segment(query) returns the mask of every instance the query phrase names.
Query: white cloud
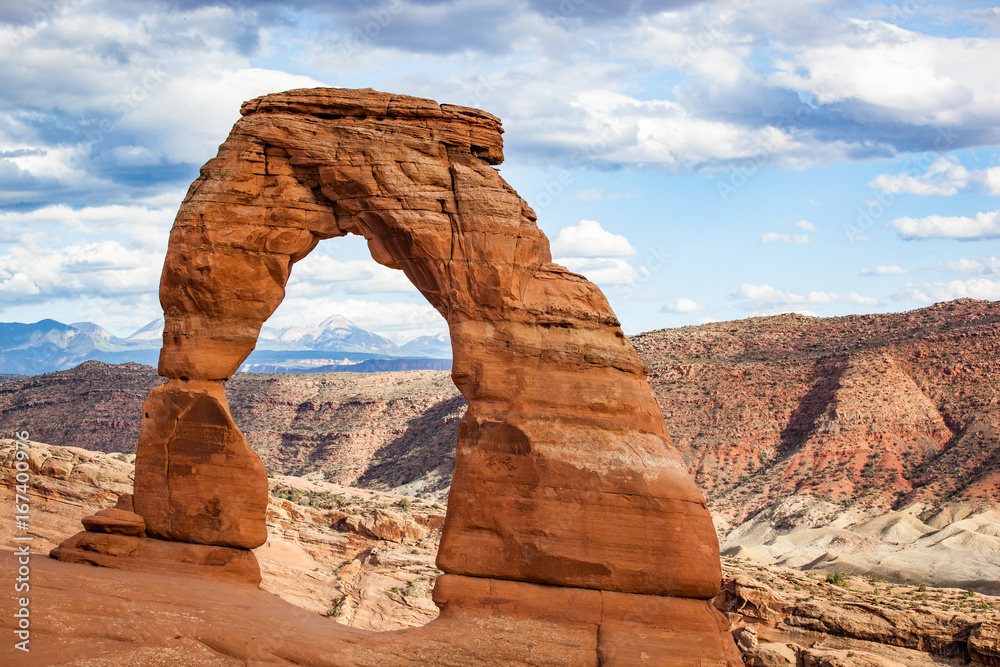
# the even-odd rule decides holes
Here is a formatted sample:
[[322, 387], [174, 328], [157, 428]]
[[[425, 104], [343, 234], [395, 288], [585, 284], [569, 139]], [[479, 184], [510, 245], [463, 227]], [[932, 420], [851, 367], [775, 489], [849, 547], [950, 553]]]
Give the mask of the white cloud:
[[876, 275], [880, 276], [891, 275], [903, 275], [909, 273], [909, 272], [901, 267], [893, 265], [889, 266], [882, 265], [874, 267], [873, 269], [864, 269], [861, 271], [861, 275]]
[[599, 285], [629, 284], [636, 282], [636, 271], [626, 260], [615, 257], [565, 257], [553, 259], [555, 263], [561, 264], [571, 271], [583, 275], [592, 282]]
[[922, 303], [932, 303], [960, 298], [970, 298], [986, 300], [1000, 300], [1000, 282], [984, 278], [957, 280], [946, 282], [905, 283], [892, 297], [897, 300], [910, 300]]
[[808, 234], [786, 234], [775, 232], [767, 232], [760, 240], [761, 243], [767, 243], [778, 242], [798, 244], [801, 245], [808, 244], [810, 240]]
[[912, 124], [944, 128], [955, 127], [967, 122], [979, 123], [981, 118], [995, 118], [1000, 97], [1000, 84], [981, 63], [1000, 61], [1000, 41], [988, 38], [949, 38], [922, 34], [879, 21], [851, 19], [849, 31], [834, 42], [823, 40], [794, 52], [768, 79], [769, 84], [810, 92], [820, 104], [859, 102], [871, 105], [874, 114]]
[[818, 227], [817, 227], [812, 223], [807, 220], [803, 219], [796, 222], [795, 226], [808, 232], [812, 232], [814, 233], [818, 231]]
[[[110, 176], [94, 176], [91, 159], [129, 170], [169, 163], [202, 163], [212, 156], [239, 115], [240, 103], [252, 97], [291, 88], [322, 85], [316, 79], [272, 69], [251, 67], [249, 56], [240, 54], [234, 41], [251, 37], [256, 30], [245, 22], [253, 14], [222, 6], [191, 8], [183, 12], [155, 11], [153, 6], [141, 5], [139, 11], [117, 11], [114, 7], [93, 2], [63, 3], [36, 27], [18, 29], [0, 41], [0, 58], [19, 65], [0, 72], [0, 85], [5, 91], [5, 110], [0, 113], [0, 145], [14, 143], [32, 153], [10, 159], [34, 178], [51, 178], [78, 189], [114, 191], [107, 181]], [[40, 126], [60, 127], [54, 140]]]
[[933, 215], [917, 219], [909, 217], [904, 217], [893, 220], [891, 224], [897, 231], [900, 237], [908, 240], [919, 239], [944, 238], [968, 240], [996, 238], [1000, 236], [1000, 211], [976, 213], [976, 218]]
[[849, 239], [853, 242], [870, 242], [871, 238], [866, 235], [860, 234], [856, 234]]
[[290, 296], [296, 297], [317, 296], [330, 293], [331, 288], [337, 288], [349, 294], [394, 293], [408, 293], [417, 291], [401, 270], [390, 269], [371, 260], [355, 260], [341, 261], [319, 252], [315, 251], [294, 265], [288, 285], [287, 292]]
[[948, 196], [954, 195], [973, 183], [985, 181], [987, 172], [971, 172], [959, 163], [956, 158], [942, 156], [935, 160], [922, 175], [915, 176], [907, 173], [881, 174], [869, 183], [869, 187], [886, 193], [905, 193], [921, 195]]
[[704, 308], [693, 300], [681, 297], [668, 303], [661, 308], [661, 312], [682, 313], [689, 313], [698, 311]]
[[12, 246], [7, 254], [0, 257], [0, 302], [21, 303], [53, 297], [59, 298], [92, 297], [111, 298], [156, 291], [162, 266], [164, 252], [128, 247], [110, 239], [94, 243], [48, 248], [25, 246]]
[[5, 231], [35, 233], [46, 227], [51, 228], [52, 240], [65, 242], [74, 235], [89, 236], [120, 235], [124, 244], [130, 247], [140, 246], [151, 251], [159, 251], [161, 257], [165, 253], [170, 226], [176, 213], [176, 207], [172, 201], [176, 196], [175, 192], [151, 204], [94, 206], [75, 209], [63, 204], [48, 206], [25, 212], [14, 211], [0, 212], [0, 225]]
[[560, 230], [552, 244], [552, 253], [561, 257], [592, 258], [627, 257], [636, 255], [636, 250], [624, 236], [604, 230], [599, 222], [590, 220], [581, 220], [578, 225], [566, 227]]
[[830, 292], [813, 291], [803, 294], [780, 290], [769, 285], [744, 284], [729, 296], [738, 301], [740, 306], [748, 310], [771, 312], [798, 312], [796, 308], [809, 305], [826, 305], [840, 302], [844, 302], [870, 306], [878, 303], [877, 299], [866, 297], [855, 292], [844, 295]]
[[983, 171], [983, 179], [988, 193], [993, 196], [1000, 196], [1000, 166], [996, 167], [992, 167]]
[[962, 258], [954, 262], [945, 262], [940, 265], [951, 271], [968, 274], [977, 275], [993, 275], [1000, 274], [1000, 257], [992, 256], [981, 260], [973, 260]]

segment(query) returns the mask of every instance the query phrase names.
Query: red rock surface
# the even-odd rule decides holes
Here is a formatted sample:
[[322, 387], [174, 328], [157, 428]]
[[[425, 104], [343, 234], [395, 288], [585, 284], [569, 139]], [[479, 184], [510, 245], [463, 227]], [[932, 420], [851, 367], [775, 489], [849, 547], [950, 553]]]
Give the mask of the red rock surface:
[[249, 584], [255, 586], [261, 583], [260, 566], [251, 550], [162, 540], [136, 536], [110, 533], [104, 530], [97, 532], [87, 529], [66, 540], [50, 552], [51, 557], [64, 562], [85, 564], [148, 573], [161, 573], [176, 577], [206, 579]]
[[230, 414], [224, 391], [218, 382], [171, 380], [165, 385], [153, 389], [143, 407], [143, 426], [138, 445], [134, 502], [135, 511], [145, 519], [147, 533], [152, 537], [176, 541], [250, 549], [260, 546], [266, 541], [267, 472], [256, 453], [249, 447]]
[[[728, 615], [741, 642], [747, 664], [795, 664], [795, 658], [849, 661], [864, 656], [909, 667], [964, 665], [966, 652], [975, 664], [988, 664], [998, 655], [997, 630], [1000, 625], [1000, 598], [962, 589], [894, 583], [848, 575], [847, 588], [822, 582], [824, 576], [728, 558], [724, 560], [724, 587], [714, 604]], [[439, 615], [430, 597], [436, 572], [431, 567], [440, 531], [415, 541], [379, 541], [351, 531], [341, 519], [351, 516], [362, 517], [385, 508], [421, 526], [435, 526], [443, 511], [422, 501], [278, 475], [271, 481], [274, 496], [268, 512], [269, 542], [255, 551], [264, 577], [263, 587], [295, 605], [356, 628], [384, 630], [423, 625]], [[31, 530], [37, 559], [67, 532], [57, 519], [97, 508], [104, 500], [97, 494], [127, 487], [131, 465], [112, 456], [32, 443]], [[134, 599], [129, 623], [148, 614], [190, 615], [192, 607], [184, 596], [164, 589], [150, 608], [145, 597]], [[2, 506], [13, 506], [13, 489], [7, 494], [7, 483], [13, 483], [9, 444], [0, 443]], [[198, 647], [186, 633], [172, 645], [183, 647], [183, 664], [198, 664]], [[120, 631], [95, 607], [92, 617], [104, 619], [100, 637]], [[153, 652], [152, 646], [133, 639], [127, 650]], [[128, 494], [119, 494], [117, 507], [125, 512], [130, 507]], [[82, 631], [86, 609], [76, 616], [74, 632]], [[953, 569], [964, 556], [958, 551], [949, 552]], [[780, 655], [792, 654], [792, 662], [766, 662]], [[155, 648], [165, 655], [174, 655], [170, 644]], [[66, 462], [68, 469], [47, 464], [51, 458]], [[17, 545], [2, 534], [0, 548]], [[79, 646], [82, 642], [62, 636], [61, 641]], [[759, 647], [745, 641], [750, 635]]]

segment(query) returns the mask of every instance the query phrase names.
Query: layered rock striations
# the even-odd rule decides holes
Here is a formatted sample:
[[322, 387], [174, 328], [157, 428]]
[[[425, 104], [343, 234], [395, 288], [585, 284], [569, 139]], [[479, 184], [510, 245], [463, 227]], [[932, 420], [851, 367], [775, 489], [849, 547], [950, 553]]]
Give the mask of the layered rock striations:
[[[593, 662], [628, 664], [650, 653], [675, 664], [737, 664], [733, 645], [709, 600], [718, 592], [721, 574], [715, 533], [705, 502], [671, 443], [656, 398], [645, 379], [645, 368], [626, 340], [603, 294], [584, 278], [552, 263], [547, 241], [535, 223], [535, 215], [492, 167], [503, 159], [499, 120], [483, 112], [366, 90], [316, 89], [262, 97], [244, 104], [240, 121], [189, 191], [171, 233], [159, 291], [166, 322], [158, 371], [169, 380], [147, 398], [136, 463], [135, 506], [150, 535], [176, 541], [248, 550], [263, 542], [267, 484], [264, 469], [235, 427], [221, 387], [252, 350], [262, 325], [280, 303], [291, 270], [320, 240], [352, 233], [366, 237], [374, 260], [403, 272], [448, 322], [454, 355], [452, 377], [469, 406], [458, 432], [455, 472], [437, 561], [447, 575], [434, 594], [443, 614], [435, 627], [398, 648], [421, 658], [420, 638], [464, 627], [455, 645], [504, 637], [514, 656], [526, 638], [504, 632], [515, 619], [549, 619], [560, 627], [549, 638]], [[384, 664], [386, 650], [372, 646], [358, 664]]]
[[822, 318], [787, 315], [645, 333], [630, 339], [650, 368], [650, 377], [682, 456], [713, 503], [715, 513], [739, 522], [791, 494], [809, 494], [840, 503], [881, 510], [900, 509], [916, 502], [932, 505], [952, 501], [988, 503], [1000, 500], [1000, 410], [1000, 361], [1000, 303], [963, 299], [905, 313]]

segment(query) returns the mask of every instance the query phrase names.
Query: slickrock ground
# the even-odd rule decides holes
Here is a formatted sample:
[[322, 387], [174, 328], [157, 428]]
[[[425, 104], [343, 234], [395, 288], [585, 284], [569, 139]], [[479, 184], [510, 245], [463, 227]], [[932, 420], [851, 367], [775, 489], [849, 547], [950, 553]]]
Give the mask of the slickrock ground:
[[[439, 613], [430, 598], [430, 588], [440, 572], [433, 566], [445, 507], [435, 502], [279, 475], [270, 479], [271, 499], [268, 508], [268, 541], [255, 551], [262, 570], [262, 588], [299, 607], [328, 616], [344, 624], [371, 630], [389, 630], [423, 625]], [[99, 510], [114, 506], [120, 494], [132, 492], [135, 455], [98, 453], [76, 448], [31, 443], [30, 533], [35, 539], [31, 545], [32, 553], [43, 555], [82, 528], [79, 520]], [[14, 525], [14, 482], [12, 464], [13, 442], [0, 440], [0, 497], [3, 526]], [[13, 530], [0, 533], [0, 549], [14, 549]]]
[[[235, 609], [252, 608], [251, 618], [273, 625], [272, 613], [308, 629], [304, 636], [319, 639], [333, 621], [360, 629], [387, 630], [424, 625], [439, 613], [428, 592], [439, 573], [433, 566], [444, 508], [438, 503], [277, 474], [271, 480], [267, 544], [255, 551], [263, 572], [263, 589], [300, 608], [284, 607], [279, 599], [226, 584], [198, 582], [190, 588], [200, 607], [179, 600], [186, 588], [168, 578], [153, 577], [131, 605], [129, 614], [149, 614], [151, 618], [187, 615], [198, 607], [219, 617], [219, 631]], [[834, 665], [962, 665], [968, 656], [983, 665], [1000, 661], [1000, 599], [975, 590], [921, 586], [922, 580], [906, 586], [861, 576], [846, 576], [847, 588], [824, 582], [826, 570], [807, 573], [739, 558], [724, 558], [724, 591], [715, 604], [729, 615], [736, 638], [743, 642], [748, 665], [793, 665]], [[114, 591], [136, 585], [134, 575], [72, 564], [49, 564], [42, 554], [79, 528], [79, 518], [114, 504], [118, 494], [131, 491], [132, 455], [109, 454], [32, 443], [31, 533], [35, 536], [33, 567], [43, 574], [58, 565], [60, 576], [105, 578]], [[77, 628], [106, 637], [103, 658], [77, 664], [117, 665], [136, 656], [147, 664], [179, 664], [242, 664], [224, 656], [232, 639], [204, 644], [187, 638], [169, 646], [148, 627], [120, 627], [98, 616]], [[0, 499], [6, 512], [0, 519], [9, 526], [11, 501], [10, 443], [0, 443], [1, 476]], [[796, 527], [783, 536], [804, 532], [803, 516], [816, 517], [799, 504], [789, 504], [770, 521]], [[974, 551], [952, 551], [945, 559], [952, 565], [974, 556]], [[763, 520], [751, 525], [751, 532], [775, 535], [782, 530], [762, 529]], [[248, 623], [246, 616], [235, 625], [237, 638]], [[0, 548], [10, 550], [13, 545], [5, 531]], [[60, 641], [72, 648], [77, 640], [64, 636]], [[869, 522], [869, 526], [890, 525], [892, 520]], [[288, 645], [274, 650], [293, 655]]]

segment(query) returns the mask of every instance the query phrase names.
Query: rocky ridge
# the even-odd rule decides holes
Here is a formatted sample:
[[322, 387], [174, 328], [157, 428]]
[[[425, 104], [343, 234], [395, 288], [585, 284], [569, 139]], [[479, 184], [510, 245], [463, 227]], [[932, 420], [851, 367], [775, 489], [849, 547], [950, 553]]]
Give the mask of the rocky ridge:
[[842, 505], [868, 507], [882, 511], [923, 503], [929, 506], [949, 502], [990, 503], [1000, 501], [1000, 303], [962, 299], [904, 313], [823, 318], [784, 315], [649, 332], [630, 339], [646, 364], [673, 439], [699, 485], [709, 497], [714, 514], [738, 523], [791, 494], [808, 494]]

